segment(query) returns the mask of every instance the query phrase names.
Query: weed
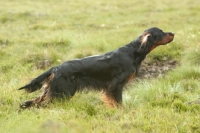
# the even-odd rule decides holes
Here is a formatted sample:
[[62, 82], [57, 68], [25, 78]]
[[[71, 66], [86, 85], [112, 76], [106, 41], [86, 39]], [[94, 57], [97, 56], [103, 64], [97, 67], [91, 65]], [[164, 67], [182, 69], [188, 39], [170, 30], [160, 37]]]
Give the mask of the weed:
[[194, 48], [193, 47], [188, 50], [184, 53], [184, 58], [183, 56], [182, 63], [184, 64], [188, 63], [189, 64], [200, 65], [200, 46], [198, 46]]
[[172, 105], [172, 107], [175, 111], [179, 112], [184, 111], [188, 111], [188, 106], [185, 104], [180, 100], [175, 100]]

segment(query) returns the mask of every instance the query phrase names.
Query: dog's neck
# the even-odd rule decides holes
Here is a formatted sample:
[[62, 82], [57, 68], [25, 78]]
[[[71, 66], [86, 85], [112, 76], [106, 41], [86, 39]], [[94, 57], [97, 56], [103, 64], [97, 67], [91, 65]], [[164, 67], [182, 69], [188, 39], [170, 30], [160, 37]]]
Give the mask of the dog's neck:
[[131, 55], [133, 56], [133, 60], [137, 62], [137, 63], [141, 63], [145, 58], [148, 53], [150, 52], [150, 49], [149, 48], [145, 48], [142, 52], [139, 52], [139, 48], [140, 48], [142, 44], [141, 39], [142, 36], [139, 36], [139, 37], [123, 47], [129, 50], [127, 52]]

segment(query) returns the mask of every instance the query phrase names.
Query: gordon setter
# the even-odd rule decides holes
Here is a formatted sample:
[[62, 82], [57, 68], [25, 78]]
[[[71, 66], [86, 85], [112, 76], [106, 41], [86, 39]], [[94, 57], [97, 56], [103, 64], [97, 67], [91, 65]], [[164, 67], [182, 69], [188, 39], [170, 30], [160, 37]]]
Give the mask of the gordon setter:
[[145, 59], [146, 55], [159, 45], [164, 45], [173, 41], [174, 37], [174, 33], [170, 32], [164, 32], [160, 29], [156, 27], [151, 28], [146, 30], [137, 38], [128, 44], [113, 51], [106, 53], [102, 55], [93, 56], [67, 61], [57, 66], [53, 67], [34, 79], [28, 84], [18, 89], [24, 89], [28, 92], [33, 92], [41, 88], [45, 89], [42, 94], [42, 95], [34, 99], [25, 102], [20, 105], [21, 108], [26, 108], [30, 107], [34, 105], [38, 106], [43, 105], [55, 98], [70, 98], [77, 92], [84, 90], [95, 90], [103, 92], [102, 100], [110, 107], [116, 107], [121, 106], [122, 100], [122, 93], [124, 85], [130, 80], [138, 73], [141, 62]]

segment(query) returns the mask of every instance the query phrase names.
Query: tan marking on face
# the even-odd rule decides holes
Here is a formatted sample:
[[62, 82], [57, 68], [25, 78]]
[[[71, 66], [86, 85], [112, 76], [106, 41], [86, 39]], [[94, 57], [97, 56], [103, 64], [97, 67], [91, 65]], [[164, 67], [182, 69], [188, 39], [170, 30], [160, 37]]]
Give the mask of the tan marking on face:
[[172, 41], [174, 37], [174, 35], [167, 34], [163, 39], [157, 42], [156, 43], [157, 47], [159, 45], [164, 45]]
[[155, 42], [155, 44], [151, 47], [150, 52], [158, 46], [160, 45], [164, 45], [172, 41], [173, 41], [174, 37], [174, 35], [172, 34], [167, 34], [162, 40]]
[[150, 52], [158, 46], [159, 45], [155, 45], [155, 44], [151, 47]]

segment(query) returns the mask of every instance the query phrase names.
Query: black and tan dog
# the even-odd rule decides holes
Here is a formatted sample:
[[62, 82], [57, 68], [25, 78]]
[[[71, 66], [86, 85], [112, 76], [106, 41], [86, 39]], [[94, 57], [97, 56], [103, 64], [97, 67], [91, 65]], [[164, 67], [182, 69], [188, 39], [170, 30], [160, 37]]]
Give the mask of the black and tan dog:
[[18, 89], [24, 89], [28, 92], [33, 92], [41, 88], [45, 89], [42, 94], [42, 95], [34, 99], [25, 102], [20, 105], [21, 108], [27, 108], [35, 105], [39, 106], [47, 103], [55, 98], [62, 98], [66, 97], [69, 98], [73, 96], [77, 92], [79, 92], [85, 89], [90, 90], [95, 90], [102, 91], [103, 95], [102, 99], [108, 106], [112, 107], [116, 107], [122, 104], [122, 93], [124, 85], [138, 73], [141, 62], [145, 59], [146, 55], [159, 45], [164, 45], [173, 41], [174, 37], [174, 33], [170, 32], [163, 32], [160, 28], [154, 27], [144, 31], [144, 33], [134, 40], [128, 44], [113, 51], [102, 55], [85, 57], [86, 58], [72, 60], [64, 62], [60, 65], [53, 67], [39, 76], [34, 79], [28, 84]]

